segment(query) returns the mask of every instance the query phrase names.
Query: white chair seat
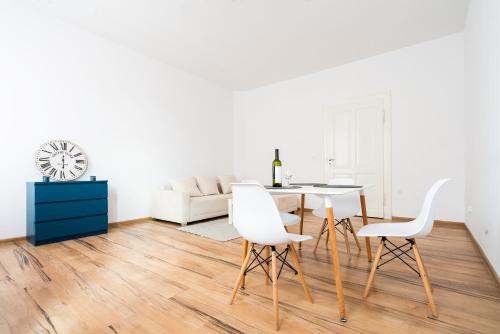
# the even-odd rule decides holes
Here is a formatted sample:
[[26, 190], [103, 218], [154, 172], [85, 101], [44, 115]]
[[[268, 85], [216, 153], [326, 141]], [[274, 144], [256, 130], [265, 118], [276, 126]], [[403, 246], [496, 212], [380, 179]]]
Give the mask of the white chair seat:
[[302, 242], [310, 240], [314, 239], [313, 238], [313, 237], [309, 235], [303, 235], [292, 233], [287, 233], [290, 240], [291, 240], [294, 242]]
[[284, 226], [292, 226], [298, 224], [300, 221], [300, 217], [296, 215], [288, 213], [280, 212], [280, 216]]
[[388, 237], [409, 237], [413, 236], [419, 232], [419, 226], [413, 221], [406, 223], [372, 223], [362, 227], [357, 233], [358, 236], [367, 237], [379, 237], [383, 236]]

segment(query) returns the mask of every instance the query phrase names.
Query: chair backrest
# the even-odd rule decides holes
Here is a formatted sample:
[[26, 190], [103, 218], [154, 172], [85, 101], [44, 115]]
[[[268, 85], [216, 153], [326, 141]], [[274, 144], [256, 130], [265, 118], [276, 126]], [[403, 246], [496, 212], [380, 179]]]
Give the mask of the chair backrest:
[[268, 191], [261, 185], [257, 183], [232, 183], [233, 199], [232, 217], [234, 226], [242, 237], [251, 242], [263, 245], [274, 245], [291, 242], [285, 229], [278, 210], [274, 201]]
[[[335, 219], [339, 220], [351, 217], [355, 215], [359, 212], [360, 208], [359, 192], [354, 192], [350, 193], [340, 196], [332, 196], [331, 199]], [[354, 180], [350, 178], [337, 178], [329, 180], [328, 185], [354, 185]], [[323, 202], [320, 207], [314, 210], [313, 213], [317, 216], [324, 218], [326, 217], [326, 212], [325, 207]]]
[[415, 224], [415, 228], [416, 232], [413, 236], [424, 236], [429, 234], [432, 230], [435, 216], [434, 209], [434, 200], [436, 195], [443, 185], [451, 179], [440, 179], [431, 186], [426, 195], [420, 212], [416, 219], [411, 223]]

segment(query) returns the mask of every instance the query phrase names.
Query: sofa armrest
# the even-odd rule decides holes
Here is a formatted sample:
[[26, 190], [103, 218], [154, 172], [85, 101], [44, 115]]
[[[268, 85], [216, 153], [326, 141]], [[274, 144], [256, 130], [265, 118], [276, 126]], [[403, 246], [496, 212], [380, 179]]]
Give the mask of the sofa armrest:
[[182, 224], [186, 224], [189, 220], [190, 197], [189, 193], [170, 190], [158, 190], [153, 193], [151, 211], [152, 218], [175, 222]]
[[232, 218], [233, 216], [232, 217], [233, 208], [232, 203], [232, 199], [228, 199], [227, 202], [228, 200], [228, 222], [229, 224], [233, 224]]

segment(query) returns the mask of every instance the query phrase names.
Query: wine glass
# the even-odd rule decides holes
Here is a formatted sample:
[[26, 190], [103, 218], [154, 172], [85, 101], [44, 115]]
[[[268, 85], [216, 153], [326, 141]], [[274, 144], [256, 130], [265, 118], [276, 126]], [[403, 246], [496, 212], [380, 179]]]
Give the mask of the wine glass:
[[290, 170], [286, 170], [284, 174], [284, 176], [286, 183], [285, 181], [285, 186], [290, 186], [291, 180], [293, 176], [293, 174]]

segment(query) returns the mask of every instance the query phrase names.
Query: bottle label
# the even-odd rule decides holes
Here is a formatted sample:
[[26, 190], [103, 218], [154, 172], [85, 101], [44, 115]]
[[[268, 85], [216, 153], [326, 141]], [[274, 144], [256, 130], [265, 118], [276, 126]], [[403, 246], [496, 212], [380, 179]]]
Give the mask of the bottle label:
[[277, 183], [281, 184], [282, 182], [282, 167], [280, 166], [276, 166], [275, 169], [275, 183]]

